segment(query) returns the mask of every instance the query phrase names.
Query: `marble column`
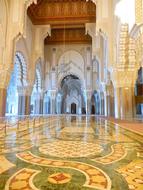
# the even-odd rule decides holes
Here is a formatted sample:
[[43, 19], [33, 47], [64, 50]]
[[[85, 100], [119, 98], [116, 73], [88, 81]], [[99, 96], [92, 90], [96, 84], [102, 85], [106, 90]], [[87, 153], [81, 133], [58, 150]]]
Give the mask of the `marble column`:
[[100, 103], [99, 96], [97, 94], [95, 97], [95, 114], [98, 115], [100, 114]]
[[115, 104], [114, 102], [115, 106], [115, 118], [120, 118], [121, 114], [120, 109], [121, 104], [120, 97], [120, 89], [121, 88], [117, 87], [114, 89], [114, 93], [115, 99], [114, 98]]
[[51, 98], [51, 109], [50, 110], [51, 114], [55, 114], [55, 108], [56, 110], [55, 103], [55, 99], [53, 98]]
[[86, 112], [87, 114], [91, 114], [91, 99], [89, 98], [87, 98], [87, 107]]
[[110, 116], [116, 117], [115, 116], [115, 107], [114, 100], [114, 96], [111, 95], [110, 98]]
[[43, 114], [43, 94], [41, 92], [37, 92], [35, 102], [35, 109], [34, 113], [37, 114]]
[[121, 99], [120, 97], [121, 101], [121, 118], [129, 118], [134, 116], [135, 101], [134, 88], [132, 87], [125, 87], [120, 89]]
[[38, 103], [40, 103], [39, 112], [41, 114], [43, 114], [43, 98], [40, 98], [40, 102]]
[[51, 92], [51, 97], [50, 108], [50, 112], [51, 114], [55, 114], [56, 112], [56, 91], [55, 90]]
[[18, 115], [25, 115], [25, 95], [21, 95], [21, 93], [18, 97]]
[[104, 113], [103, 113], [106, 117], [107, 115], [107, 97], [105, 92], [104, 97], [104, 106], [103, 110], [104, 108]]
[[86, 95], [86, 112], [87, 116], [89, 114], [91, 114], [91, 91], [89, 90], [87, 90], [85, 91]]
[[52, 53], [52, 68], [55, 68], [56, 66], [56, 48], [53, 48]]
[[29, 86], [25, 88], [25, 115], [30, 115], [31, 109], [31, 96], [33, 89], [33, 85], [32, 84], [30, 85]]
[[107, 104], [107, 116], [110, 116], [111, 114], [111, 101], [110, 97], [111, 99], [110, 95], [108, 95], [106, 96]]
[[104, 107], [104, 98], [102, 96], [100, 106], [101, 106], [100, 111], [100, 115], [104, 115], [104, 110], [105, 112]]
[[89, 46], [86, 51], [86, 87], [87, 89], [91, 89], [92, 88], [91, 79], [91, 59], [92, 61], [91, 56], [91, 51]]
[[49, 97], [47, 93], [46, 93], [44, 97], [43, 104], [43, 113], [45, 114], [49, 114]]
[[30, 115], [30, 110], [31, 112], [30, 108], [31, 96], [30, 95], [26, 95], [25, 98], [25, 115]]
[[4, 88], [0, 88], [0, 117], [4, 117], [5, 116], [6, 108], [6, 100], [7, 90]]
[[92, 56], [91, 55], [91, 48], [89, 47], [87, 47], [86, 52], [86, 61], [87, 67], [90, 67], [91, 65]]
[[25, 91], [24, 87], [18, 87], [17, 91], [18, 89], [18, 115], [25, 115]]

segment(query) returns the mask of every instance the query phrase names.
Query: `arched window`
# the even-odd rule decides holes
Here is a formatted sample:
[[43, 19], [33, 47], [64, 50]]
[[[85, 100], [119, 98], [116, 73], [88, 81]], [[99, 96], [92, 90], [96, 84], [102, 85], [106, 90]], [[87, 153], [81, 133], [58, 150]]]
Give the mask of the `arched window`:
[[41, 66], [39, 62], [36, 67], [35, 78], [35, 82], [34, 84], [32, 93], [31, 98], [31, 114], [38, 114], [40, 113], [40, 109], [42, 108], [38, 107], [38, 104], [36, 100], [38, 100], [40, 98], [40, 94], [42, 89], [42, 79]]
[[6, 115], [17, 115], [18, 113], [18, 88], [26, 86], [27, 84], [26, 77], [27, 79], [27, 72], [26, 63], [24, 57], [21, 52], [16, 52], [14, 60], [14, 67], [13, 71], [11, 75], [11, 79], [9, 85], [7, 89], [7, 96], [6, 111]]

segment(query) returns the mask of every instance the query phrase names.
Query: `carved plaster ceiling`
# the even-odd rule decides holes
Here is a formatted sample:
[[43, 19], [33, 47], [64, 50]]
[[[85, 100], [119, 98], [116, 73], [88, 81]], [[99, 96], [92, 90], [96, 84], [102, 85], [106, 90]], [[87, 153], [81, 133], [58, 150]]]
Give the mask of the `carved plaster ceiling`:
[[73, 27], [83, 27], [85, 24], [86, 23], [96, 22], [96, 5], [90, 0], [91, 1], [81, 0], [39, 0], [36, 5], [33, 3], [28, 9], [28, 14], [33, 24], [38, 25], [44, 25], [49, 24], [53, 27], [51, 28], [62, 28], [65, 24], [67, 28], [69, 25]]
[[91, 44], [92, 42], [92, 40], [90, 36], [89, 35], [85, 35], [85, 28], [69, 28], [65, 30], [63, 29], [52, 29], [52, 34], [51, 36], [47, 36], [47, 38], [45, 40], [45, 44], [63, 44], [63, 40], [65, 44]]
[[34, 25], [45, 25], [50, 24], [51, 28], [51, 33], [52, 35], [47, 37], [45, 40], [45, 44], [62, 44], [63, 42], [68, 43], [76, 43], [87, 44], [91, 43], [91, 38], [87, 35], [85, 35], [85, 24], [88, 23], [95, 23], [96, 21], [96, 5], [90, 0], [89, 1], [85, 0], [38, 0], [36, 5], [33, 3], [28, 9], [28, 14], [31, 20]]

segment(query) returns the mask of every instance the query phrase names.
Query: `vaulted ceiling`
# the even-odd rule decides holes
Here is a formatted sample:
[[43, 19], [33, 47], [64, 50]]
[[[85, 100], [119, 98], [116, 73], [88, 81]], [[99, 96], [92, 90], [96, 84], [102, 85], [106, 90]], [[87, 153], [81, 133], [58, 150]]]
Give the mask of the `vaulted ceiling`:
[[45, 25], [49, 24], [51, 25], [52, 33], [52, 38], [48, 37], [45, 41], [45, 43], [49, 44], [50, 43], [60, 43], [64, 37], [67, 43], [71, 42], [74, 43], [80, 43], [81, 41], [84, 43], [90, 43], [91, 41], [92, 40], [88, 37], [90, 36], [85, 36], [85, 24], [87, 23], [91, 23], [96, 22], [96, 5], [90, 1], [86, 2], [86, 0], [38, 0], [37, 4], [32, 4], [28, 9], [28, 14], [31, 20], [34, 25]]

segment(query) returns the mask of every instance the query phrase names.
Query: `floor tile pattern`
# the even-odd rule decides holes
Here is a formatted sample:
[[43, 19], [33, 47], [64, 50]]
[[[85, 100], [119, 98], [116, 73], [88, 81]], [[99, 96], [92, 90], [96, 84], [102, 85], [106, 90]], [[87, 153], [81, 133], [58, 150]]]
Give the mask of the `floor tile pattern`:
[[124, 158], [127, 154], [127, 153], [123, 145], [119, 144], [115, 144], [111, 146], [112, 152], [108, 155], [94, 159], [93, 160], [102, 164], [111, 164], [111, 163], [119, 161]]
[[31, 121], [21, 121], [21, 126], [18, 127], [13, 123], [9, 125], [6, 132], [0, 128], [0, 190], [92, 190], [143, 190], [143, 135], [135, 133], [111, 122], [102, 118], [88, 116], [79, 117], [67, 115], [69, 116], [48, 116], [48, 118], [37, 118]]
[[48, 155], [59, 157], [65, 158], [66, 157], [84, 157], [93, 156], [93, 155], [101, 153], [103, 150], [102, 146], [101, 146], [98, 144], [91, 143], [87, 142], [74, 141], [54, 141], [49, 144], [49, 146], [46, 144], [40, 147], [39, 150], [42, 153]]
[[30, 179], [31, 181], [33, 177], [39, 173], [39, 171], [23, 168], [23, 169], [19, 171], [10, 178], [7, 183], [6, 186], [5, 190], [20, 190], [18, 189], [23, 190], [37, 190], [37, 188], [32, 184], [34, 183], [30, 183]]
[[77, 170], [85, 174], [86, 178], [86, 183], [83, 185], [89, 187], [94, 188], [101, 189], [99, 188], [106, 189], [110, 189], [111, 183], [111, 182], [108, 176], [102, 171], [98, 168], [95, 167], [91, 165], [80, 162], [72, 161], [66, 161], [58, 160], [48, 159], [41, 157], [36, 156], [29, 152], [23, 152], [25, 153], [21, 153], [17, 154], [17, 157], [22, 160], [28, 163], [30, 163], [34, 165], [44, 166], [49, 167], [54, 167], [69, 168], [73, 168], [71, 169]]
[[129, 190], [143, 190], [143, 160], [136, 160], [127, 165], [117, 170], [126, 180], [128, 184], [129, 188]]

